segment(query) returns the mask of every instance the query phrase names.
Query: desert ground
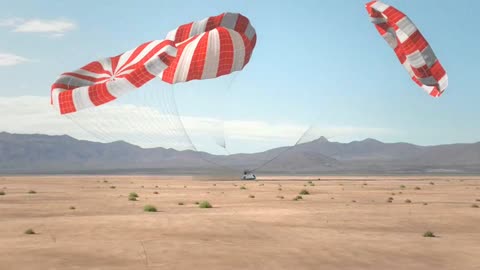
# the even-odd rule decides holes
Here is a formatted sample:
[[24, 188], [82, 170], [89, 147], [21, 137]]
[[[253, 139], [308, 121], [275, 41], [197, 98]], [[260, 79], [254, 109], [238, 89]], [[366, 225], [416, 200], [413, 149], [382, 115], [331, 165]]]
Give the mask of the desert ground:
[[[243, 181], [225, 177], [152, 176], [5, 176], [0, 180], [0, 227], [0, 269], [278, 269], [480, 269], [480, 208], [474, 207], [480, 204], [480, 177], [436, 177], [432, 176], [386, 177], [377, 176], [365, 177], [312, 176], [308, 177], [263, 177], [256, 181]], [[209, 201], [214, 208], [201, 208], [195, 202]], [[304, 188], [310, 193], [301, 199], [293, 200]], [[144, 212], [146, 204], [155, 206], [158, 212]], [[131, 191], [139, 194], [136, 201], [129, 201]], [[432, 231], [437, 237], [423, 237], [426, 231]], [[36, 234], [25, 234], [31, 228]]]

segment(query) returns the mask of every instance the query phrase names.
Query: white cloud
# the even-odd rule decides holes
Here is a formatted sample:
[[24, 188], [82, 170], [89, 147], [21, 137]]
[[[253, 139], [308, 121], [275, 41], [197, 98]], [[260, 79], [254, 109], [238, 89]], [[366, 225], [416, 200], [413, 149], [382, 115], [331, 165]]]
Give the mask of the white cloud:
[[0, 66], [12, 66], [20, 64], [29, 61], [28, 59], [14, 54], [4, 53], [0, 53]]
[[0, 26], [11, 28], [12, 32], [33, 33], [43, 33], [50, 34], [54, 36], [63, 36], [66, 32], [74, 30], [77, 26], [74, 22], [64, 19], [47, 20], [35, 19], [8, 18], [0, 21]]
[[[168, 113], [168, 111], [159, 112], [151, 108], [128, 105], [120, 105], [102, 106], [97, 110], [79, 112], [68, 117], [60, 116], [58, 112], [51, 107], [49, 97], [24, 97], [0, 97], [0, 127], [0, 131], [15, 133], [61, 135], [66, 134], [76, 138], [97, 141], [106, 141], [124, 140], [145, 147], [159, 146], [180, 149], [192, 149], [189, 141], [184, 132], [183, 127], [178, 117]], [[294, 144], [307, 128], [306, 126], [291, 124], [274, 124], [262, 121], [232, 120], [224, 123], [218, 119], [192, 116], [183, 116], [182, 120], [197, 149], [212, 152], [222, 153], [220, 147], [215, 144], [215, 140], [227, 139], [230, 152], [249, 152], [265, 150], [274, 147]], [[358, 138], [359, 136], [372, 137], [381, 136], [391, 133], [389, 129], [361, 127], [313, 127], [306, 134], [302, 142], [310, 141], [322, 136], [340, 138], [345, 140]], [[226, 137], [222, 137], [225, 130]]]

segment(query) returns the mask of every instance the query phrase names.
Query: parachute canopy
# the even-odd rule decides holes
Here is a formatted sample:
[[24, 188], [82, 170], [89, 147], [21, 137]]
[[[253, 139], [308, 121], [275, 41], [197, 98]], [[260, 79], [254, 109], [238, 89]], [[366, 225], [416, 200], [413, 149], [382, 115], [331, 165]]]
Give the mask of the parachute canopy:
[[156, 40], [145, 43], [134, 49], [114, 57], [107, 58], [92, 62], [75, 71], [62, 74], [51, 87], [51, 101], [54, 106], [59, 108], [61, 114], [67, 114], [88, 108], [98, 106], [112, 101], [121, 96], [142, 86], [151, 80], [158, 76], [165, 82], [172, 84], [194, 80], [210, 79], [229, 74], [236, 71], [242, 70], [249, 61], [256, 43], [256, 34], [255, 30], [246, 17], [236, 13], [226, 13], [183, 25], [168, 33], [166, 40]]
[[433, 97], [439, 97], [446, 89], [448, 85], [448, 77], [446, 72], [435, 55], [430, 45], [415, 25], [405, 14], [393, 7], [378, 1], [373, 1], [366, 4], [366, 8], [371, 19], [372, 23], [374, 23], [378, 31], [392, 48], [400, 61], [411, 76], [412, 80], [416, 83]]

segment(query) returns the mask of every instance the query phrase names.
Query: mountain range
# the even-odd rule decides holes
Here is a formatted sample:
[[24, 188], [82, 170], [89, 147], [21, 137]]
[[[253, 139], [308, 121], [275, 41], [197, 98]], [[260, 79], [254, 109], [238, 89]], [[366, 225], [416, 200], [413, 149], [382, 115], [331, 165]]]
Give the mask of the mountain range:
[[102, 143], [80, 140], [67, 136], [54, 136], [34, 134], [13, 134], [2, 132], [0, 136], [0, 174], [87, 174], [91, 173], [118, 174], [200, 174], [223, 173], [240, 173], [245, 169], [257, 169], [256, 173], [281, 174], [453, 174], [480, 174], [480, 143], [430, 146], [422, 146], [406, 143], [384, 143], [374, 139], [368, 139], [347, 143], [331, 142], [322, 137], [314, 141], [291, 147], [281, 147], [258, 153], [221, 156], [192, 151], [178, 151], [173, 149], [157, 148], [144, 149], [125, 142]]

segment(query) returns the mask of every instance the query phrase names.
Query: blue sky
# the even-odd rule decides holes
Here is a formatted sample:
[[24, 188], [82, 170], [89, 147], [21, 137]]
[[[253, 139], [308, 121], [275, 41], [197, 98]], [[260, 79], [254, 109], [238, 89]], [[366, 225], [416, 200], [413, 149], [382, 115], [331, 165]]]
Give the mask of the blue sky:
[[[417, 25], [429, 41], [449, 75], [451, 85], [440, 99], [431, 98], [413, 83], [388, 46], [378, 34], [369, 20], [364, 7], [366, 1], [348, 0], [324, 1], [148, 1], [47, 1], [1, 1], [0, 22], [0, 53], [18, 56], [8, 65], [0, 65], [0, 96], [5, 98], [23, 96], [48, 96], [51, 84], [60, 73], [72, 70], [98, 58], [115, 55], [150, 40], [163, 38], [167, 32], [181, 24], [219, 14], [225, 11], [239, 12], [249, 17], [257, 32], [258, 40], [252, 59], [248, 66], [236, 76], [226, 98], [218, 96], [228, 83], [222, 80], [180, 86], [175, 90], [181, 115], [204, 117], [220, 116], [227, 121], [259, 121], [275, 125], [323, 126], [347, 128], [350, 133], [339, 136], [346, 140], [370, 136], [389, 142], [404, 141], [425, 145], [432, 144], [479, 141], [480, 92], [477, 83], [480, 56], [478, 30], [479, 23], [475, 11], [480, 9], [480, 2], [475, 0], [442, 1], [434, 0], [410, 1], [393, 0], [385, 1], [406, 13]], [[54, 27], [39, 29], [18, 26], [32, 21], [56, 23]], [[0, 130], [14, 130], [7, 121], [0, 125]], [[10, 110], [3, 117], [13, 117], [17, 112]], [[259, 150], [242, 145], [236, 149]]]

